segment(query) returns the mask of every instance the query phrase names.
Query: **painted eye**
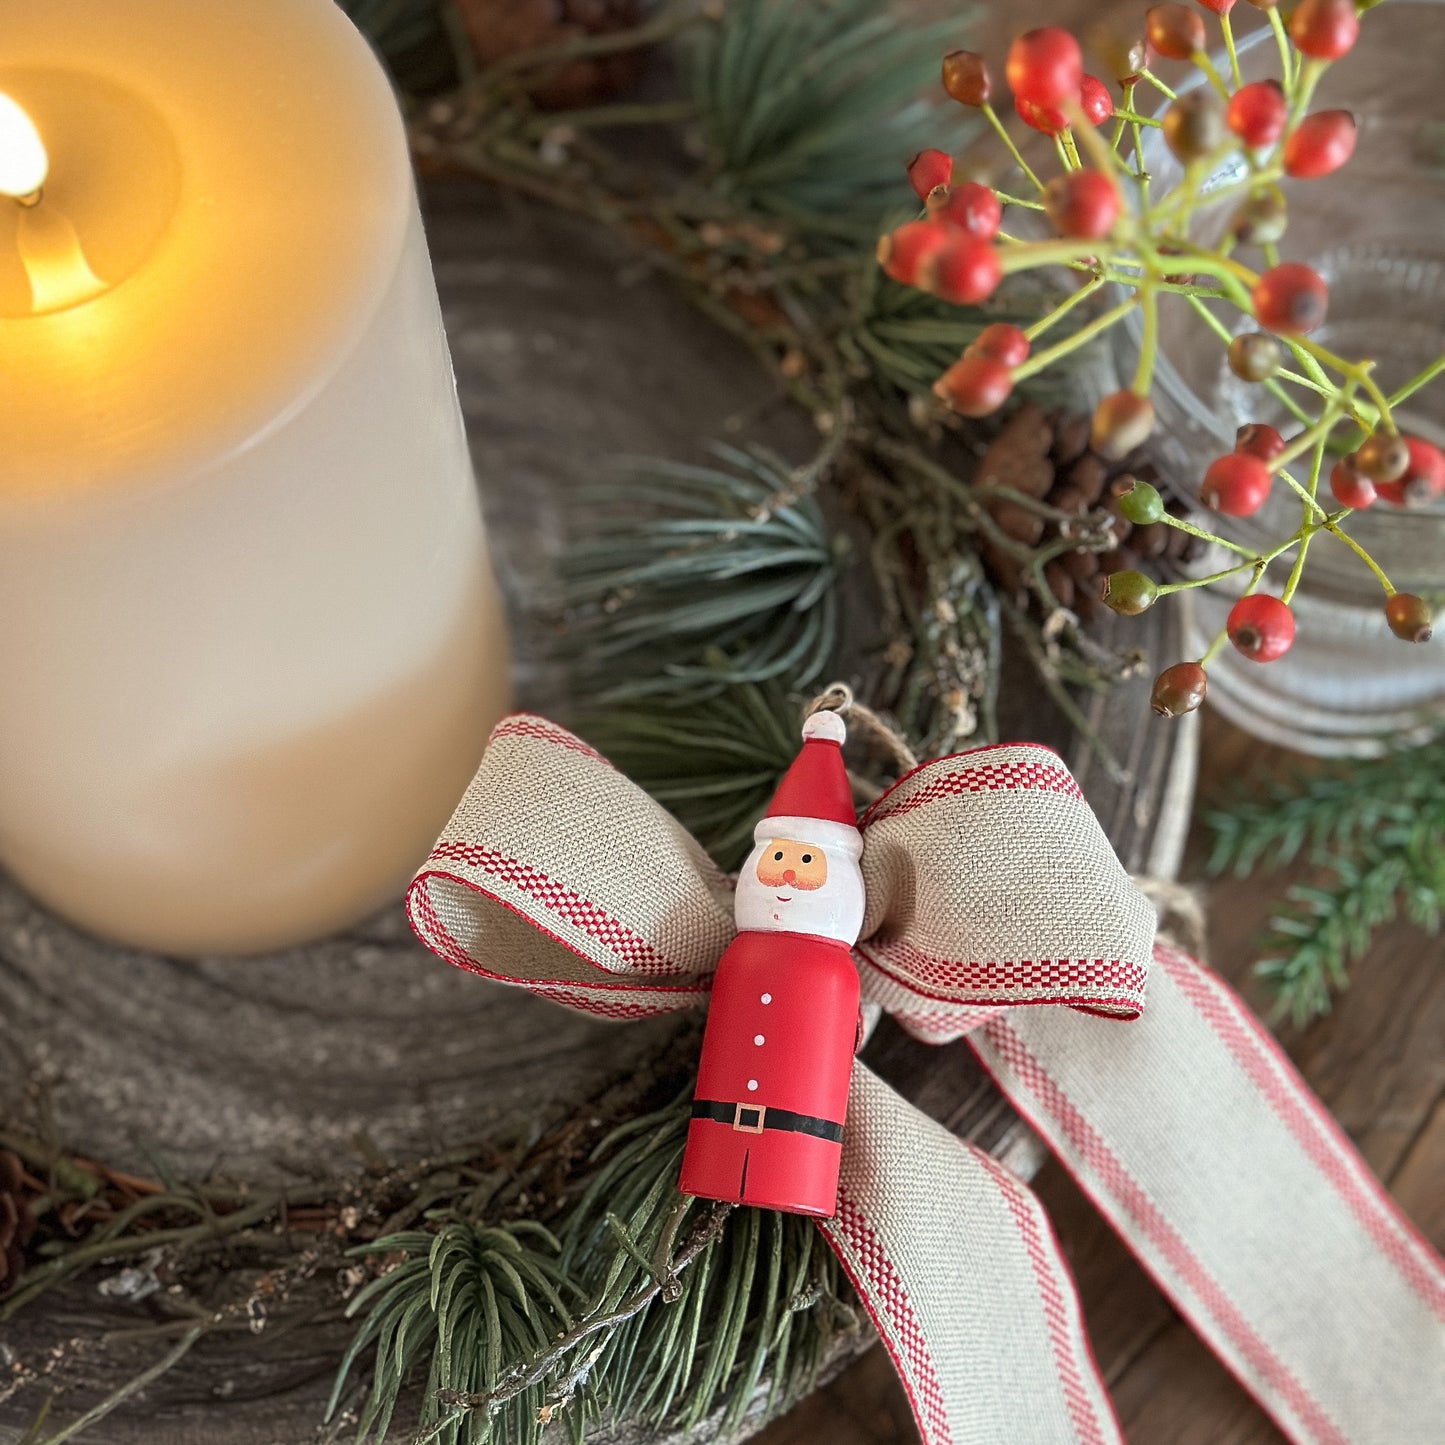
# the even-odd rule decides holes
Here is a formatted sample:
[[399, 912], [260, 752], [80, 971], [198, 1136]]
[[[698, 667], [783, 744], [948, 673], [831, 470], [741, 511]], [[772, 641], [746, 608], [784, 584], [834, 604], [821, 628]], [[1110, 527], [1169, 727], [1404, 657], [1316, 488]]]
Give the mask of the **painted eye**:
[[775, 861], [782, 861], [784, 855], [780, 850], [779, 852], [775, 852], [774, 857]]
[[804, 853], [801, 857], [801, 862], [804, 864], [808, 864], [812, 861], [812, 854]]

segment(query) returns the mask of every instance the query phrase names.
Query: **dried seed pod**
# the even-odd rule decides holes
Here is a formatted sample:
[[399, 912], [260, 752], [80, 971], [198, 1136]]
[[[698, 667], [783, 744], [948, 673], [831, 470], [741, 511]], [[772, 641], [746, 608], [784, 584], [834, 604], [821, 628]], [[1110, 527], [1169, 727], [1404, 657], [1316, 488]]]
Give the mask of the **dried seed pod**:
[[942, 64], [942, 82], [945, 90], [951, 98], [963, 105], [977, 108], [987, 104], [992, 94], [992, 80], [987, 64], [977, 53], [961, 49], [945, 54]]
[[1223, 104], [1211, 90], [1199, 89], [1181, 96], [1170, 104], [1163, 118], [1163, 134], [1166, 144], [1177, 159], [1186, 164], [1209, 157], [1228, 142], [1230, 134], [1226, 122]]

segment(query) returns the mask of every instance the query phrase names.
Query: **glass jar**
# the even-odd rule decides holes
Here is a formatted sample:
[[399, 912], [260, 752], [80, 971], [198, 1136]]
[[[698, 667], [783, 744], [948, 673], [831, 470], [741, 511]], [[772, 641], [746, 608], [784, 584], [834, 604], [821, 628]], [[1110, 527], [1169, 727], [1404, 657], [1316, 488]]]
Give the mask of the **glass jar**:
[[[1445, 4], [1437, 0], [1392, 0], [1364, 15], [1356, 47], [1324, 74], [1310, 109], [1348, 108], [1358, 120], [1357, 150], [1349, 164], [1328, 178], [1285, 182], [1290, 218], [1280, 257], [1313, 266], [1330, 285], [1329, 318], [1311, 337], [1343, 358], [1377, 360], [1374, 376], [1387, 395], [1445, 352], [1445, 109], [1434, 42], [1445, 32]], [[1209, 700], [1234, 721], [1262, 738], [1316, 754], [1362, 754], [1378, 750], [1385, 736], [1432, 727], [1445, 713], [1445, 639], [1414, 646], [1395, 640], [1384, 622], [1382, 588], [1354, 553], [1332, 536], [1315, 536], [1293, 604], [1298, 629], [1294, 646], [1282, 659], [1261, 666], [1226, 646], [1211, 666]], [[1236, 429], [1246, 422], [1268, 422], [1289, 436], [1299, 427], [1265, 387], [1241, 382], [1227, 368], [1224, 346], [1183, 298], [1166, 297], [1161, 309], [1160, 353], [1153, 393], [1158, 416], [1153, 446], [1164, 470], [1193, 495], [1210, 460], [1233, 449]], [[1397, 588], [1439, 602], [1445, 590], [1445, 504], [1405, 511], [1382, 503], [1349, 519], [1346, 530], [1378, 560]], [[1264, 508], [1251, 518], [1211, 517], [1211, 528], [1250, 548], [1272, 545], [1298, 528], [1301, 503], [1278, 484]], [[1189, 656], [1198, 656], [1220, 630], [1249, 573], [1195, 591]], [[1444, 377], [1396, 410], [1400, 430], [1445, 444]], [[1279, 56], [1271, 31], [1263, 25], [1240, 42], [1239, 57], [1245, 81], [1279, 77]], [[1153, 128], [1145, 134], [1145, 162], [1156, 197], [1181, 181], [1181, 168]], [[1114, 330], [1116, 371], [1129, 377], [1139, 343], [1139, 317]], [[1198, 215], [1192, 235], [1207, 244], [1223, 234], [1238, 196]], [[1205, 191], [1243, 179], [1247, 168], [1236, 154], [1207, 179]], [[1255, 329], [1249, 318], [1219, 302], [1211, 308], [1232, 332]], [[1272, 565], [1262, 589], [1278, 593], [1290, 568], [1288, 556]], [[1216, 571], [1234, 561], [1215, 552], [1201, 570]], [[1259, 268], [1258, 252], [1240, 248], [1246, 264]], [[1308, 411], [1317, 397], [1290, 387]], [[1291, 470], [1307, 481], [1304, 458]], [[1206, 82], [1196, 71], [1186, 89]]]

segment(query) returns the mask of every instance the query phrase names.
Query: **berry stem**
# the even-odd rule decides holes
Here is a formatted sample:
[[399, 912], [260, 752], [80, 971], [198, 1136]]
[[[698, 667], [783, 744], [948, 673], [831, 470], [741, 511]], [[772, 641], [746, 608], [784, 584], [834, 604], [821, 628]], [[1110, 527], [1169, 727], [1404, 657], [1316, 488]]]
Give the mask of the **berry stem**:
[[1230, 65], [1234, 86], [1238, 89], [1243, 83], [1230, 16], [1227, 11], [1219, 17], [1223, 39]]
[[1076, 150], [1072, 151], [1065, 143], [1064, 137], [1069, 133], [1066, 131], [1054, 136], [1055, 147], [1061, 164], [1066, 171], [1079, 169], [1080, 167]]
[[1147, 396], [1149, 392], [1157, 357], [1159, 330], [1159, 321], [1157, 292], [1151, 275], [1143, 284], [1138, 293], [1142, 311], [1143, 322], [1139, 356], [1131, 389], [1138, 395]]
[[1216, 657], [1223, 647], [1228, 637], [1228, 629], [1222, 629], [1215, 637], [1198, 660], [1198, 665], [1202, 668], [1206, 668], [1211, 661]]
[[1115, 118], [1121, 123], [1119, 128], [1121, 132], [1124, 123], [1155, 128], [1162, 128], [1162, 123], [1154, 118], [1136, 113], [1127, 108], [1122, 107], [1114, 111]]
[[1356, 553], [1374, 575], [1381, 585], [1387, 598], [1394, 595], [1396, 590], [1387, 576], [1366, 550], [1338, 526], [1336, 515], [1327, 518], [1323, 525], [1323, 529], [1328, 531]]
[[1106, 277], [1098, 276], [1077, 289], [1045, 316], [1024, 331], [1024, 335], [1031, 342], [1047, 332], [1068, 312], [1086, 300], [1106, 284]]
[[1008, 274], [1045, 265], [1075, 262], [1100, 255], [1101, 247], [1099, 241], [1052, 240], [1036, 242], [1018, 242], [1002, 253], [1000, 262], [1003, 273]]
[[1388, 398], [1391, 408], [1396, 407], [1445, 371], [1445, 356], [1441, 356], [1405, 383]]
[[[1315, 534], [1315, 529], [1309, 528], [1310, 512], [1306, 506], [1302, 514], [1298, 553], [1281, 595], [1281, 601], [1287, 605], [1292, 599], [1300, 582], [1310, 544]], [[1323, 437], [1316, 444], [1312, 456], [1308, 489], [1311, 499], [1317, 497], [1319, 483], [1327, 439]]]
[[1222, 77], [1205, 51], [1196, 51], [1189, 58], [1201, 71], [1218, 96], [1227, 103], [1230, 98], [1230, 92]]
[[1282, 85], [1288, 90], [1293, 84], [1294, 74], [1293, 51], [1282, 19], [1277, 8], [1272, 6], [1268, 12], [1269, 23], [1274, 34], [1280, 57]]
[[1177, 99], [1177, 92], [1171, 88], [1151, 72], [1148, 68], [1144, 67], [1137, 73], [1152, 85], [1163, 95], [1171, 101]]
[[1038, 191], [1042, 192], [1044, 188], [1043, 184], [1025, 160], [991, 105], [986, 101], [980, 108], [986, 119], [999, 137], [1024, 175]]
[[1257, 556], [1251, 549], [1231, 540], [1207, 531], [1166, 511], [1158, 520], [1167, 525], [1202, 540], [1216, 545], [1252, 560]]
[[1011, 205], [1042, 212], [1044, 208], [1042, 202], [1018, 197], [1002, 191], [995, 187], [994, 193], [1000, 203], [1006, 206]]
[[1070, 354], [1121, 320], [1137, 303], [1137, 297], [1131, 297], [1088, 323], [1054, 346], [1034, 354], [1014, 369], [1012, 373], [1015, 384], [1045, 369], [1055, 361]]

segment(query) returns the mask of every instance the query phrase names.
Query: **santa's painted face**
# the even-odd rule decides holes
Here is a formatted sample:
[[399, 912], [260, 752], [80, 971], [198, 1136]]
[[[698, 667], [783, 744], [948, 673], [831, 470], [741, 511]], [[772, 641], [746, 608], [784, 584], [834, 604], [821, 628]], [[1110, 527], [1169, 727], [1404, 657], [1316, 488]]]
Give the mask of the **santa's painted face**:
[[796, 838], [767, 838], [758, 842], [739, 875], [735, 900], [735, 917], [739, 930], [793, 932], [837, 939], [850, 944], [856, 941], [863, 914], [864, 898], [862, 874], [853, 852]]
[[782, 892], [811, 891], [823, 886], [827, 880], [826, 856], [821, 846], [787, 839], [772, 839], [764, 843], [755, 870], [758, 880], [765, 886]]

